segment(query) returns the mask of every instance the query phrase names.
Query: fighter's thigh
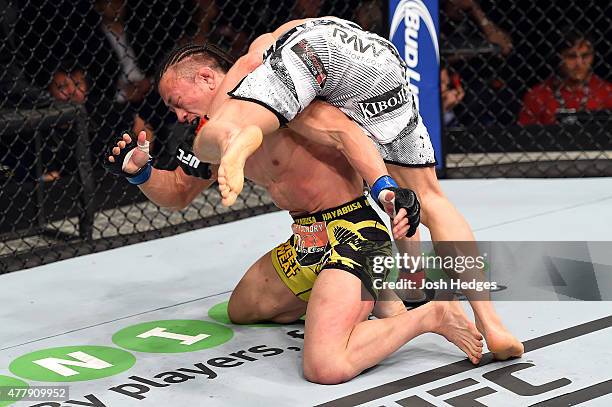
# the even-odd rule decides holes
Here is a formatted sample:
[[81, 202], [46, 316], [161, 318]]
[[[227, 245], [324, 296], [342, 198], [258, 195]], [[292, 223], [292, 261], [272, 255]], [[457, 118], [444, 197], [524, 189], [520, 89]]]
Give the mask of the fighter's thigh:
[[242, 56], [227, 73], [219, 88], [210, 108], [212, 112], [209, 125], [217, 122], [223, 124], [227, 127], [231, 125], [238, 127], [242, 127], [253, 124], [259, 126], [266, 133], [270, 132], [278, 128], [279, 124], [275, 114], [262, 105], [252, 102], [255, 100], [248, 97], [230, 96], [253, 71], [260, 67], [253, 65], [253, 58], [246, 56]]
[[278, 117], [272, 111], [258, 103], [241, 99], [231, 98], [224, 101], [216, 112], [212, 116], [209, 124], [220, 123], [230, 123], [235, 126], [242, 127], [250, 125], [255, 125], [262, 129], [263, 134], [267, 134], [271, 133], [279, 128], [280, 124]]
[[249, 268], [232, 293], [228, 306], [228, 313], [233, 323], [249, 323], [259, 321], [271, 320], [282, 314], [295, 312], [297, 320], [305, 311], [307, 303], [300, 299], [282, 282], [275, 269], [272, 262], [271, 252], [268, 252], [259, 259]]
[[439, 181], [438, 181], [434, 166], [418, 167], [408, 167], [395, 165], [386, 163], [387, 168], [390, 174], [398, 183], [402, 187], [410, 188], [418, 193], [434, 193], [443, 194]]
[[307, 308], [305, 330], [304, 358], [305, 368], [312, 362], [329, 360], [330, 364], [333, 358], [342, 355], [354, 326], [367, 319], [374, 305], [374, 300], [362, 300], [362, 284], [360, 279], [346, 271], [335, 269], [324, 269], [319, 275], [313, 287]]

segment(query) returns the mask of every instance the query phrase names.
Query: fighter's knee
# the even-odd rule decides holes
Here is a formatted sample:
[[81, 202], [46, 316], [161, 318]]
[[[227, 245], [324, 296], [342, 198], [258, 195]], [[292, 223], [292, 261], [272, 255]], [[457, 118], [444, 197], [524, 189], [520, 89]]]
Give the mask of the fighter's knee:
[[272, 322], [280, 324], [288, 324], [296, 321], [302, 316], [300, 313], [300, 315], [292, 313], [285, 313], [270, 318], [269, 320]]
[[236, 64], [241, 66], [244, 70], [250, 73], [259, 67], [262, 63], [262, 57], [261, 53], [250, 52], [245, 55], [239, 58], [236, 62]]
[[251, 314], [250, 310], [246, 309], [238, 304], [237, 301], [234, 301], [230, 298], [228, 305], [227, 311], [229, 319], [234, 324], [239, 324], [237, 325], [253, 323], [253, 317]]
[[264, 301], [252, 298], [248, 298], [238, 295], [230, 298], [227, 311], [230, 321], [235, 324], [252, 324], [262, 322], [289, 323], [294, 322], [302, 316], [292, 313], [281, 313], [275, 303], [268, 301]]
[[305, 357], [304, 360], [303, 371], [305, 379], [313, 383], [330, 385], [343, 383], [352, 379], [355, 375], [347, 365], [347, 364], [335, 362], [331, 360], [325, 360], [318, 358], [315, 360]]

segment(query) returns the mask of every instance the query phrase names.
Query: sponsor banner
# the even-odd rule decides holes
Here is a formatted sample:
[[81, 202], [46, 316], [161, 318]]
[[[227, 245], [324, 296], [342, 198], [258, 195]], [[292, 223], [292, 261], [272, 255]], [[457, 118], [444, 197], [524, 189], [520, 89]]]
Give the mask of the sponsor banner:
[[389, 0], [390, 29], [389, 37], [407, 64], [406, 72], [409, 83], [409, 90], [414, 94], [416, 103], [430, 136], [434, 149], [437, 162], [437, 168], [441, 168], [443, 164], [440, 111], [439, 56], [438, 34], [439, 30], [438, 12], [439, 6], [438, 0]]

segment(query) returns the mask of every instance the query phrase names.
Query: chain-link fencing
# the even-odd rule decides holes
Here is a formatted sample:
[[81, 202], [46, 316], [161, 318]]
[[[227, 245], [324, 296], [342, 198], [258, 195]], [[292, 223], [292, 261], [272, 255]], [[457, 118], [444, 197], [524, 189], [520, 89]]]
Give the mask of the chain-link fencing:
[[[237, 204], [230, 209], [221, 207], [216, 187], [205, 192], [183, 211], [162, 210], [148, 201], [138, 188], [106, 173], [100, 162], [105, 145], [125, 129], [146, 129], [152, 139], [154, 167], [171, 170], [176, 168], [175, 151], [189, 130], [176, 121], [154, 89], [153, 76], [164, 55], [179, 44], [209, 41], [236, 57], [244, 53], [254, 38], [292, 19], [328, 15], [350, 19], [369, 30], [387, 37], [388, 3], [383, 0], [53, 0], [0, 0], [0, 64], [0, 273], [246, 217], [275, 210], [265, 190], [248, 183]], [[610, 125], [610, 4], [593, 0], [562, 2], [448, 0], [440, 2], [442, 119], [444, 124], [444, 174], [449, 177], [609, 175], [612, 171]]]
[[372, 30], [384, 33], [383, 1], [347, 1], [343, 2], [258, 0], [223, 1], [219, 0], [0, 0], [0, 27], [2, 31], [0, 91], [0, 274], [75, 256], [276, 210], [265, 190], [248, 183], [236, 204], [230, 209], [223, 208], [215, 186], [201, 194], [185, 211], [173, 211], [160, 208], [148, 201], [138, 188], [105, 172], [102, 166], [102, 153], [108, 142], [126, 129], [146, 129], [152, 139], [154, 167], [171, 170], [177, 167], [175, 152], [187, 131], [168, 110], [154, 88], [154, 75], [164, 56], [180, 44], [210, 42], [236, 57], [242, 55], [256, 36], [274, 29], [288, 20], [321, 15], [335, 15], [349, 19], [359, 19]]
[[612, 175], [612, 87], [610, 83], [612, 54], [611, 4], [595, 0], [538, 2], [519, 0], [503, 1], [445, 0], [440, 6], [442, 68], [441, 77], [443, 121], [445, 128], [445, 153], [446, 177], [571, 177]]

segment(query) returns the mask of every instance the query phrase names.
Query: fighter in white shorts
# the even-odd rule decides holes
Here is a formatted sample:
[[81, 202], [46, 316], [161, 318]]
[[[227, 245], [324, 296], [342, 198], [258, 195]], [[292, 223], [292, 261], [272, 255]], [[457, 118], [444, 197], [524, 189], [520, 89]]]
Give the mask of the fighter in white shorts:
[[384, 160], [388, 163], [411, 166], [435, 166], [434, 153], [427, 131], [417, 110], [413, 96], [407, 88], [406, 67], [394, 46], [387, 40], [375, 34], [364, 31], [355, 24], [345, 20], [322, 18], [308, 21], [286, 32], [265, 54], [263, 64], [243, 79], [237, 87], [228, 94], [233, 98], [255, 102], [274, 112], [281, 125], [290, 121], [316, 98], [324, 99], [328, 103], [337, 107], [354, 121], [374, 140]]
[[[224, 204], [229, 205], [234, 202], [243, 185], [243, 170], [245, 161], [260, 145], [264, 134], [270, 134], [286, 121], [290, 120], [316, 98], [324, 99], [338, 108], [313, 106], [307, 118], [287, 123], [290, 128], [312, 141], [330, 144], [343, 151], [351, 164], [371, 187], [374, 197], [379, 197], [378, 192], [397, 185], [414, 190], [421, 203], [420, 221], [429, 228], [433, 241], [450, 241], [473, 242], [474, 237], [469, 225], [444, 194], [437, 179], [434, 166], [435, 160], [431, 143], [406, 86], [404, 64], [393, 46], [385, 39], [361, 30], [355, 24], [334, 18], [290, 21], [272, 33], [261, 36], [251, 44], [248, 54], [239, 59], [228, 72], [220, 86], [215, 87], [212, 69], [201, 69], [196, 72], [181, 68], [181, 59], [170, 60], [160, 72], [159, 89], [171, 89], [163, 99], [181, 120], [190, 121], [196, 117], [210, 114], [211, 120], [198, 134], [194, 143], [194, 151], [202, 161], [220, 164], [218, 181]], [[471, 292], [465, 292], [475, 313], [476, 322], [491, 351], [500, 359], [521, 355], [524, 347], [504, 326], [490, 301], [475, 300]], [[187, 90], [194, 85], [210, 96], [196, 101], [181, 97], [180, 88]], [[478, 254], [476, 244], [465, 255]], [[346, 114], [354, 120], [347, 126]], [[231, 99], [224, 93], [231, 90]]]

